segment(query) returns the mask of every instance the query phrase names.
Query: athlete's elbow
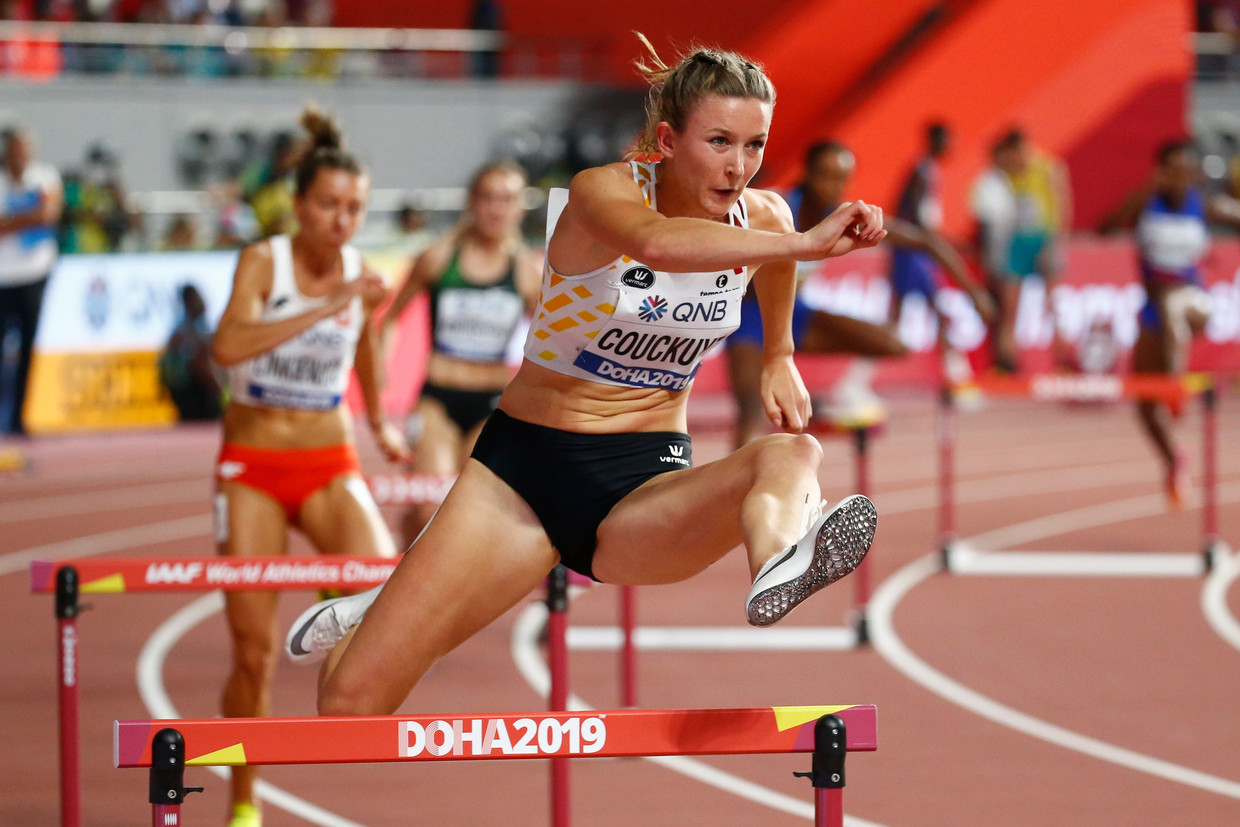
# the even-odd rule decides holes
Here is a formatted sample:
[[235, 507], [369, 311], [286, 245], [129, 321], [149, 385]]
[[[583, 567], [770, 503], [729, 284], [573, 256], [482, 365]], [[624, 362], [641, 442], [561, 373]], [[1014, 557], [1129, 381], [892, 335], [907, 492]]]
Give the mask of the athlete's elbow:
[[243, 360], [240, 356], [235, 349], [230, 347], [227, 337], [222, 337], [217, 334], [213, 340], [211, 346], [211, 354], [214, 360], [220, 367], [227, 368], [232, 366]]
[[680, 251], [680, 246], [670, 233], [656, 231], [649, 234], [638, 244], [633, 256], [638, 261], [655, 270], [670, 272], [677, 272], [693, 268], [684, 266], [683, 256]]

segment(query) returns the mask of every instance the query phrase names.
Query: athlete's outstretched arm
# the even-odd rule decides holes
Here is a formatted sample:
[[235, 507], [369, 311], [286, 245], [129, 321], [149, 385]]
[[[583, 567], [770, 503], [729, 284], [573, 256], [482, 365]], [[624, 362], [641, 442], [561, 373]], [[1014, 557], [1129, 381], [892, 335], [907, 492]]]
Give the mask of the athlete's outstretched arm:
[[[381, 402], [382, 390], [385, 385], [383, 352], [374, 312], [383, 298], [371, 293], [363, 298], [364, 319], [360, 332], [354, 363], [354, 367], [364, 402], [367, 419], [378, 446], [387, 458], [392, 461], [410, 458], [411, 453], [403, 434], [385, 417]], [[364, 265], [364, 275], [378, 276], [369, 266]]]
[[713, 220], [683, 217], [669, 218], [646, 206], [639, 187], [631, 178], [628, 165], [616, 164], [579, 172], [571, 184], [568, 204], [561, 216], [547, 253], [554, 267], [564, 273], [585, 272], [614, 258], [618, 254], [629, 255], [656, 269], [674, 272], [692, 272], [760, 265], [779, 260], [808, 261], [839, 255], [856, 248], [874, 246], [883, 236], [881, 209], [858, 201], [846, 204], [805, 233], [744, 229]]
[[[792, 317], [797, 287], [796, 264], [792, 259], [763, 264], [754, 274], [751, 283], [761, 311], [763, 331], [763, 360], [760, 393], [767, 416], [776, 427], [786, 431], [799, 432], [804, 429], [811, 415], [811, 400], [793, 360], [795, 345], [792, 328]], [[755, 189], [747, 194], [751, 226], [787, 233], [795, 226], [792, 214], [785, 200], [772, 193]]]
[[323, 305], [294, 316], [276, 321], [261, 321], [262, 308], [271, 288], [273, 267], [269, 244], [259, 242], [244, 249], [238, 263], [231, 295], [212, 342], [212, 352], [218, 363], [226, 367], [262, 354], [311, 327], [322, 319], [331, 317], [345, 309], [354, 296], [385, 291], [382, 280], [372, 274], [365, 274], [341, 286]]

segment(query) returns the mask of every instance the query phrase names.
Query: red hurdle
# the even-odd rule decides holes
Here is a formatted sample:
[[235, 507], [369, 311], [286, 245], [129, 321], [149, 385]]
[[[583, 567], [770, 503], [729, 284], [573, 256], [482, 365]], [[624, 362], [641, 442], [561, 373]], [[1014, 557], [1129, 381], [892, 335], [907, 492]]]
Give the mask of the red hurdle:
[[80, 682], [77, 666], [81, 643], [78, 631], [78, 616], [86, 606], [79, 602], [80, 595], [133, 592], [202, 592], [216, 590], [311, 590], [325, 588], [365, 589], [385, 582], [395, 567], [396, 559], [340, 555], [311, 557], [276, 556], [245, 558], [206, 557], [196, 558], [84, 558], [71, 563], [40, 561], [30, 563], [32, 593], [54, 593], [58, 652], [58, 712], [60, 740], [61, 825], [68, 827], [80, 826], [79, 702]]
[[872, 705], [845, 705], [685, 710], [625, 710], [582, 712], [302, 718], [115, 721], [114, 726], [114, 764], [118, 767], [152, 767], [151, 799], [157, 813], [174, 818], [181, 827], [180, 800], [191, 789], [182, 787], [183, 766], [301, 764], [526, 759], [696, 755], [814, 753], [812, 772], [796, 774], [809, 777], [815, 788], [816, 825], [841, 826], [845, 752], [877, 750], [876, 708]]
[[[1202, 573], [1210, 572], [1219, 544], [1217, 521], [1217, 397], [1210, 374], [1191, 374], [1181, 377], [1147, 375], [1033, 374], [1029, 375], [980, 377], [971, 384], [988, 396], [1022, 398], [1031, 400], [1093, 403], [1145, 399], [1178, 406], [1197, 396], [1201, 398], [1202, 434]], [[940, 394], [937, 429], [939, 449], [939, 549], [945, 570], [952, 571], [957, 542], [955, 479], [956, 426], [955, 389], [945, 385]]]

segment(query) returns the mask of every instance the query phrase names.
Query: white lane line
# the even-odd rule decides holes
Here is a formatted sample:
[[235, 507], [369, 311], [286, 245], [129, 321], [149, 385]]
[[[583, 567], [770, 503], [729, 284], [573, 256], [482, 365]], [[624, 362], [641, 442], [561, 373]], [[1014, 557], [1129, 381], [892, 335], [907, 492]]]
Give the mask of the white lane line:
[[165, 505], [192, 502], [210, 502], [210, 482], [199, 479], [190, 481], [161, 483], [112, 489], [98, 492], [85, 492], [5, 501], [0, 516], [0, 523], [10, 523], [97, 513], [115, 510], [126, 510], [136, 506]]
[[207, 513], [193, 516], [110, 531], [37, 546], [0, 556], [0, 576], [27, 569], [32, 561], [41, 559], [62, 560], [131, 549], [135, 547], [171, 541], [210, 536], [211, 528], [211, 517]]
[[[805, 800], [792, 797], [714, 767], [701, 761], [683, 756], [657, 756], [644, 759], [705, 784], [773, 809], [809, 820], [814, 820], [814, 804]], [[513, 627], [511, 639], [511, 653], [518, 670], [531, 688], [544, 699], [550, 695], [550, 673], [539, 650], [538, 639], [548, 617], [545, 601], [531, 601], [521, 613]], [[877, 823], [846, 815], [843, 820], [846, 827], [883, 827]], [[569, 694], [568, 705], [570, 711], [586, 711], [593, 708], [575, 694]]]
[[1201, 772], [1104, 742], [1052, 724], [997, 702], [944, 675], [916, 656], [900, 639], [894, 628], [892, 620], [897, 605], [912, 589], [940, 571], [937, 555], [928, 555], [905, 566], [882, 584], [874, 594], [869, 605], [869, 617], [871, 641], [875, 649], [898, 671], [940, 697], [986, 719], [1044, 741], [1141, 772], [1240, 800], [1240, 783]]
[[1240, 554], [1230, 555], [1222, 554], [1214, 556], [1216, 560], [1221, 559], [1227, 561], [1213, 570], [1203, 586], [1201, 600], [1202, 610], [1209, 624], [1220, 637], [1234, 648], [1240, 649], [1240, 624], [1228, 607], [1227, 594], [1230, 587], [1240, 576]]
[[[224, 609], [223, 593], [215, 591], [198, 598], [172, 615], [157, 628], [144, 644], [137, 662], [136, 676], [138, 687], [143, 701], [153, 719], [177, 719], [181, 717], [167, 693], [163, 679], [163, 668], [167, 655], [183, 636], [206, 619]], [[260, 779], [256, 782], [255, 793], [263, 800], [311, 823], [325, 827], [365, 827], [360, 824], [342, 817], [295, 796], [283, 789]], [[212, 773], [224, 779], [229, 779], [229, 770], [224, 767], [207, 767]]]

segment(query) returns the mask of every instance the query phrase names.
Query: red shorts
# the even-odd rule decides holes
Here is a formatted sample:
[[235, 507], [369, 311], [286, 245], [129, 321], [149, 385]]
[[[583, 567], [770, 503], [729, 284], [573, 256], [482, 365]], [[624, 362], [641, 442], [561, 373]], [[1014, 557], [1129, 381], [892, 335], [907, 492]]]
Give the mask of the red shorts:
[[225, 442], [222, 446], [216, 468], [216, 480], [241, 484], [264, 493], [276, 500], [284, 509], [290, 522], [295, 522], [302, 506], [307, 498], [339, 476], [354, 473], [361, 477], [362, 469], [354, 446], [348, 443], [320, 448], [298, 449], [271, 449], [237, 445]]

